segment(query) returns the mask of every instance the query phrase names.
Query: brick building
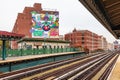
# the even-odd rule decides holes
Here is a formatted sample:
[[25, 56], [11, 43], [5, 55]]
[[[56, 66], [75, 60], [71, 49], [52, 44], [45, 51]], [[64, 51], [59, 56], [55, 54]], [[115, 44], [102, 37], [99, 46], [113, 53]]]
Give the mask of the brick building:
[[104, 49], [105, 47], [106, 45], [107, 47], [107, 43], [106, 39], [101, 36], [98, 35], [90, 31], [86, 30], [78, 30], [74, 29], [72, 33], [65, 34], [65, 40], [71, 41], [71, 44], [69, 44], [73, 47], [76, 47], [82, 49], [80, 50], [89, 49], [91, 51], [93, 51], [99, 49]]
[[[35, 3], [33, 7], [25, 7], [22, 13], [18, 13], [18, 15], [13, 29], [12, 32], [17, 33], [24, 34], [25, 36], [25, 38], [53, 38], [57, 39], [59, 36], [59, 12], [57, 11], [49, 11], [43, 10], [40, 3]], [[13, 45], [11, 46], [13, 49], [17, 49], [18, 47], [17, 42], [14, 41], [10, 43]]]
[[108, 47], [108, 43], [105, 37], [101, 36], [100, 37], [100, 41], [101, 45], [100, 43], [100, 49], [108, 50], [106, 49], [108, 49], [107, 45]]
[[114, 50], [114, 44], [112, 43], [108, 43], [107, 45], [107, 49], [110, 50]]

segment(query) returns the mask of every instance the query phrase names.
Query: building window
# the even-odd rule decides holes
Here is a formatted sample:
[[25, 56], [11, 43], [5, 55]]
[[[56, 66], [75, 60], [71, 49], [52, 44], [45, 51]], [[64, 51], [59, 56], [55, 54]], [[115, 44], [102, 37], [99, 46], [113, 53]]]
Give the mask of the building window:
[[84, 44], [84, 42], [81, 43]]
[[54, 50], [56, 47], [57, 46], [54, 46]]
[[47, 48], [47, 46], [45, 45], [43, 45], [42, 48]]
[[59, 49], [59, 46], [56, 47]]
[[50, 44], [49, 46], [50, 50], [52, 48]]
[[84, 37], [82, 37], [82, 40], [84, 40]]
[[84, 36], [84, 32], [82, 32], [82, 36]]

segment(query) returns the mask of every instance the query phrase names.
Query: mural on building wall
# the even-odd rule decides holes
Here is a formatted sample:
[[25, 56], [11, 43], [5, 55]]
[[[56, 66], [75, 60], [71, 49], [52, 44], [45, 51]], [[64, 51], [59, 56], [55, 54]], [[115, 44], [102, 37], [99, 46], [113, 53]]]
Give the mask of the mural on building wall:
[[59, 34], [59, 13], [58, 12], [51, 14], [47, 13], [49, 12], [43, 13], [38, 13], [35, 11], [33, 11], [31, 12], [32, 16], [32, 29], [30, 31], [32, 35], [33, 38], [58, 38]]

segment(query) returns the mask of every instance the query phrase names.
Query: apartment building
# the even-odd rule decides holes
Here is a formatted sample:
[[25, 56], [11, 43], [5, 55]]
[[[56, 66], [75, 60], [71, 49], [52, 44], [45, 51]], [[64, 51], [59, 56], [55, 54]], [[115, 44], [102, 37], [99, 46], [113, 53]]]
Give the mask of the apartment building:
[[[16, 21], [14, 25], [14, 27], [12, 31], [12, 32], [20, 34], [24, 34], [25, 36], [25, 38], [43, 38], [41, 39], [46, 38], [53, 38], [58, 40], [59, 36], [59, 12], [55, 10], [43, 10], [41, 5], [40, 3], [36, 3], [32, 6], [34, 7], [25, 7], [23, 11], [24, 12], [18, 13], [18, 15]], [[16, 41], [13, 41], [11, 42], [12, 46], [10, 46], [14, 49], [17, 49], [18, 47], [18, 45]]]
[[93, 51], [99, 49], [106, 49], [107, 47], [107, 42], [105, 37], [104, 39], [104, 37], [92, 32], [88, 30], [78, 30], [74, 29], [73, 32], [65, 34], [65, 40], [71, 41], [70, 45], [73, 47], [76, 47], [82, 50], [87, 49], [89, 49], [89, 51]]

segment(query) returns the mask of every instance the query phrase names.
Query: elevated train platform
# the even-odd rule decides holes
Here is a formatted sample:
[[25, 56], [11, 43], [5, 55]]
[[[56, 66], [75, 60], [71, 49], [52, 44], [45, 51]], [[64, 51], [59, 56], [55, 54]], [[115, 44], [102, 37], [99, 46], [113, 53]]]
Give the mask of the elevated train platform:
[[[80, 2], [81, 3], [85, 6], [92, 15], [105, 27], [116, 39], [120, 39], [120, 0], [79, 0]], [[120, 80], [120, 68], [119, 70], [120, 62], [120, 55], [115, 65], [113, 70], [112, 71], [111, 75], [110, 75], [108, 80]]]
[[2, 57], [0, 60], [0, 71], [1, 73], [8, 72], [16, 70], [30, 67], [39, 65], [40, 64], [44, 64], [45, 63], [57, 61], [62, 60], [69, 59], [74, 57], [81, 56], [85, 55], [85, 52], [63, 52], [65, 53], [60, 53], [48, 54], [34, 55], [25, 56], [15, 57], [9, 57], [5, 59], [7, 60], [2, 60]]

